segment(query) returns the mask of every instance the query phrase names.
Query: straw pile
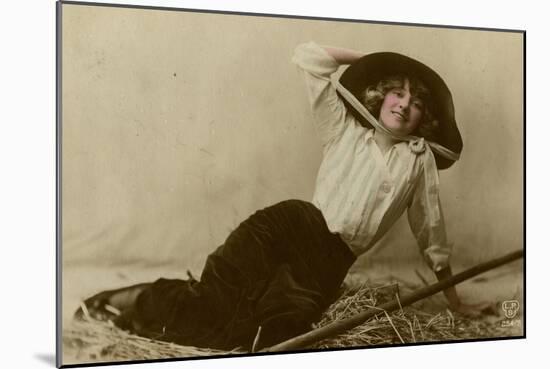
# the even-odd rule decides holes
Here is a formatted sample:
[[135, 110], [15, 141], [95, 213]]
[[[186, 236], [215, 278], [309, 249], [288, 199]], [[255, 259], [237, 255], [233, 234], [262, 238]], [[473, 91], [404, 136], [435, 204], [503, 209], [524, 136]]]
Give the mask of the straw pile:
[[[517, 335], [521, 335], [521, 329], [500, 328], [497, 319], [470, 319], [452, 313], [445, 308], [444, 297], [437, 295], [392, 312], [381, 311], [382, 314], [343, 334], [320, 342], [311, 347], [315, 349], [370, 346], [435, 341], [448, 341]], [[65, 364], [74, 363], [108, 361], [151, 360], [155, 359], [240, 354], [245, 352], [235, 350], [230, 352], [185, 346], [141, 337], [122, 331], [109, 322], [103, 322], [89, 318], [83, 321], [75, 321], [63, 331], [63, 340]], [[313, 328], [321, 327], [334, 321], [348, 318], [364, 310], [375, 307], [381, 304], [422, 287], [394, 279], [392, 283], [378, 284], [372, 282], [348, 284], [342, 295], [323, 315], [321, 319]]]
[[105, 322], [89, 318], [85, 320], [72, 321], [69, 327], [63, 331], [64, 364], [113, 361], [148, 360], [171, 358], [177, 358], [231, 354], [235, 352], [230, 352], [187, 346], [183, 346], [172, 343], [141, 337], [121, 330], [110, 321]]
[[[393, 344], [404, 344], [437, 341], [451, 341], [521, 335], [521, 329], [502, 328], [499, 323], [501, 318], [495, 316], [473, 319], [456, 314], [445, 308], [444, 298], [440, 294], [391, 312], [382, 311], [378, 316], [368, 320], [359, 326], [340, 335], [317, 343], [312, 348], [360, 347]], [[372, 287], [365, 283], [348, 286], [340, 298], [325, 313], [319, 323], [315, 324], [313, 328], [319, 328], [335, 321], [345, 319], [394, 299], [399, 299], [400, 295], [408, 294], [422, 287], [402, 281]]]

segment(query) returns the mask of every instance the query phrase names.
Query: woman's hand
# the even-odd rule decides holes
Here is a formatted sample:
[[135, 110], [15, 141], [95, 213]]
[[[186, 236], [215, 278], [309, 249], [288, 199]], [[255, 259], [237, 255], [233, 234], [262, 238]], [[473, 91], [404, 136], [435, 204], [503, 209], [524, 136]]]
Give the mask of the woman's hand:
[[350, 49], [338, 48], [326, 46], [323, 46], [323, 49], [331, 56], [336, 60], [338, 64], [351, 64], [366, 54], [364, 53]]
[[[493, 315], [498, 316], [499, 312], [495, 304], [487, 302], [472, 304], [463, 303], [459, 297], [454, 286], [452, 286], [443, 291], [443, 292], [448, 301], [450, 310], [471, 318], [479, 318], [485, 315]], [[449, 265], [448, 267], [435, 273], [439, 281], [443, 281], [452, 277], [452, 271]]]
[[449, 306], [450, 310], [465, 316], [469, 318], [480, 318], [484, 316], [491, 315], [498, 316], [499, 314], [498, 310], [495, 304], [487, 302], [480, 302], [482, 303], [472, 304], [460, 303], [453, 306]]

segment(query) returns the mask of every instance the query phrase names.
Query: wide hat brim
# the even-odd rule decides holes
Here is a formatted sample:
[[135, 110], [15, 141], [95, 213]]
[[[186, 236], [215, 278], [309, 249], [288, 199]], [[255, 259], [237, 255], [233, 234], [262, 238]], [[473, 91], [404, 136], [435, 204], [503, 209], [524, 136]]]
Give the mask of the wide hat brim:
[[[421, 80], [430, 91], [433, 101], [431, 112], [439, 122], [439, 129], [436, 142], [458, 154], [462, 152], [463, 142], [455, 120], [454, 107], [451, 93], [444, 81], [437, 73], [427, 66], [416, 60], [401, 54], [389, 52], [380, 52], [364, 56], [348, 67], [340, 77], [340, 83], [360, 101], [365, 90], [368, 86], [375, 85], [384, 78], [396, 75], [405, 75], [414, 76]], [[348, 102], [342, 97], [347, 108], [362, 125], [369, 128], [373, 128], [371, 124]], [[455, 161], [443, 157], [434, 152], [436, 162], [438, 169], [445, 169], [451, 166]]]

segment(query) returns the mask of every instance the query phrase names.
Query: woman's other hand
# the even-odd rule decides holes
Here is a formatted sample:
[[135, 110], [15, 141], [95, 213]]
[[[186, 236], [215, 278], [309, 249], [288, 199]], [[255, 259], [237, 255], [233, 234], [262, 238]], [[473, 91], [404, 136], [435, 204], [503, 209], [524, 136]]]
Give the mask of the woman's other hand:
[[452, 311], [460, 314], [470, 318], [479, 318], [490, 315], [498, 316], [499, 314], [496, 304], [488, 302], [480, 302], [482, 303], [471, 304], [463, 303], [459, 303], [453, 306], [449, 306]]

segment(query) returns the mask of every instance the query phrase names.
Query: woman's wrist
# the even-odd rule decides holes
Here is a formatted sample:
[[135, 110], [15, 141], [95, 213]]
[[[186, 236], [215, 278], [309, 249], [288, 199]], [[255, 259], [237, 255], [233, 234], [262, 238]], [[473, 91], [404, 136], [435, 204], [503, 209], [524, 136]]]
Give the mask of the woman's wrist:
[[[444, 294], [448, 302], [451, 309], [459, 308], [462, 304], [459, 298], [455, 287], [451, 286], [443, 291]], [[448, 279], [448, 278], [452, 277], [452, 270], [449, 266], [439, 271], [435, 272], [436, 276], [439, 281], [443, 281]]]

